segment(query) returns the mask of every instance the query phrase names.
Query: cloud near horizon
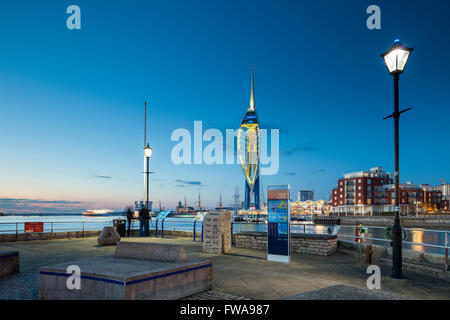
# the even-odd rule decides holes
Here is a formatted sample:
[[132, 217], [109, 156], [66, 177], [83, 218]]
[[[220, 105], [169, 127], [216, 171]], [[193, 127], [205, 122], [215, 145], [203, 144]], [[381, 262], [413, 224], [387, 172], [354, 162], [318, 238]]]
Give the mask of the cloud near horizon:
[[183, 185], [200, 186], [203, 186], [202, 182], [198, 181], [189, 181], [185, 180], [177, 179], [174, 181], [178, 183], [177, 187], [178, 186]]
[[86, 204], [80, 201], [56, 200], [28, 199], [29, 198], [0, 198], [0, 211], [15, 213], [58, 213], [65, 212], [69, 213], [73, 212], [73, 213], [82, 211], [81, 205], [85, 205]]
[[315, 151], [318, 150], [317, 148], [312, 145], [312, 143], [307, 143], [300, 146], [298, 146], [290, 148], [281, 152], [282, 155], [289, 156], [299, 153]]
[[112, 179], [112, 176], [100, 175], [93, 175], [93, 177], [97, 178], [108, 179]]

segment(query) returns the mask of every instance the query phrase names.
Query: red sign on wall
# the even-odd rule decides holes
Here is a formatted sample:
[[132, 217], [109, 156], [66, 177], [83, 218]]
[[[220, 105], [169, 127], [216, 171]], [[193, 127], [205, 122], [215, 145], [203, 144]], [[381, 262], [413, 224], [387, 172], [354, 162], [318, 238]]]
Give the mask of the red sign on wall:
[[25, 225], [25, 232], [43, 232], [43, 222], [26, 222]]

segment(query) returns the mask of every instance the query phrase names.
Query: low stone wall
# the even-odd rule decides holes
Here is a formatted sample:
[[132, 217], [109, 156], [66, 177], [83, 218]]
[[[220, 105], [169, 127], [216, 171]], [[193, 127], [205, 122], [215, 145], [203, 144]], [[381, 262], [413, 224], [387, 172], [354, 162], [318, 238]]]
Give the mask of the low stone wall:
[[[291, 234], [291, 253], [296, 253], [318, 255], [327, 256], [336, 252], [337, 246], [337, 236], [333, 235], [324, 235], [316, 234], [318, 235], [306, 234]], [[235, 246], [241, 248], [264, 250], [267, 250], [267, 234], [263, 232], [244, 232], [233, 235]]]
[[[48, 232], [42, 233], [31, 233], [9, 234], [0, 234], [0, 242], [9, 242], [22, 241], [41, 240], [64, 239], [71, 238], [94, 237], [98, 236], [101, 232], [101, 230], [93, 230], [91, 231], [86, 231], [56, 232], [52, 233]], [[164, 229], [164, 236], [181, 237], [192, 237], [194, 232], [190, 231], [179, 231], [168, 229]], [[196, 241], [201, 241], [201, 232], [197, 230], [196, 235]], [[139, 236], [139, 230], [135, 229], [136, 230], [132, 230], [132, 236]], [[150, 229], [150, 236], [155, 236], [155, 231]], [[161, 237], [161, 230], [158, 230], [158, 237]]]
[[0, 242], [11, 242], [19, 241], [42, 240], [48, 240], [57, 239], [74, 238], [89, 237], [98, 236], [101, 231], [99, 230], [97, 231], [79, 231], [61, 232], [57, 232], [29, 233], [9, 234], [0, 234]]
[[20, 260], [20, 256], [18, 251], [0, 251], [0, 277], [8, 275], [12, 273], [14, 273], [19, 272]]
[[182, 245], [170, 244], [154, 243], [132, 242], [126, 242], [119, 242], [116, 247], [114, 256], [115, 258], [136, 259], [153, 260], [157, 261], [172, 262], [186, 262], [186, 256], [184, 248]]
[[[450, 281], [450, 271], [445, 271], [445, 257], [442, 255], [426, 253], [406, 249], [402, 249], [402, 268], [405, 270], [445, 280]], [[379, 264], [391, 267], [392, 265], [392, 247], [377, 245], [372, 245], [372, 264]], [[354, 255], [361, 258], [361, 261], [365, 261], [365, 251], [367, 245], [348, 242], [339, 240], [337, 248], [338, 252]]]

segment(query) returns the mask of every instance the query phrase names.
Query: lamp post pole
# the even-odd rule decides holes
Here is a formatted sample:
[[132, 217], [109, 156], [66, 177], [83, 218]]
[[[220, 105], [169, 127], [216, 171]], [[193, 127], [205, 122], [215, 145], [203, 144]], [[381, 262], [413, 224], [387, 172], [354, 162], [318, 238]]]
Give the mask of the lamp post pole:
[[401, 114], [412, 109], [410, 108], [400, 111], [399, 108], [399, 75], [403, 72], [409, 57], [413, 49], [402, 45], [397, 39], [391, 48], [386, 52], [382, 56], [390, 74], [393, 75], [394, 85], [394, 112], [383, 119], [394, 118], [395, 146], [395, 170], [394, 174], [395, 184], [395, 213], [394, 224], [392, 229], [393, 263], [391, 277], [398, 279], [404, 278], [402, 272], [402, 229], [400, 223], [400, 190], [399, 186], [400, 182], [399, 171], [399, 119]]
[[402, 271], [402, 229], [400, 223], [400, 218], [399, 216], [400, 212], [399, 194], [400, 196], [399, 185], [399, 120], [400, 116], [399, 107], [399, 74], [394, 74], [394, 111], [393, 116], [394, 120], [395, 140], [395, 174], [394, 172], [395, 180], [395, 216], [393, 228], [392, 230], [393, 234], [393, 259], [392, 278], [403, 278]]
[[146, 205], [147, 213], [149, 210], [149, 173], [150, 175], [149, 166], [149, 161], [150, 157], [146, 157], [146, 180], [147, 178], [146, 185]]

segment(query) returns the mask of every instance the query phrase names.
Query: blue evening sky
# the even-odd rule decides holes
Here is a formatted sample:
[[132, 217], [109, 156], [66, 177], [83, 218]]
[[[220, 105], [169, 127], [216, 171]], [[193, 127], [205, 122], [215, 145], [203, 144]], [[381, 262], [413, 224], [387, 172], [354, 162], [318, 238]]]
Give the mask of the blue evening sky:
[[[169, 139], [173, 130], [183, 128], [193, 131], [193, 120], [202, 120], [204, 128], [237, 128], [249, 104], [251, 65], [255, 66], [256, 106], [262, 128], [280, 128], [280, 166], [278, 175], [262, 177], [262, 185], [290, 183], [294, 200], [299, 189], [314, 189], [317, 198], [327, 199], [338, 178], [344, 173], [381, 166], [388, 171], [393, 171], [393, 120], [381, 120], [393, 111], [393, 82], [380, 56], [396, 38], [415, 49], [400, 82], [401, 107], [413, 107], [401, 120], [401, 180], [440, 185], [440, 178], [450, 180], [449, 158], [450, 78], [449, 40], [450, 32], [450, 1], [350, 1], [346, 0], [286, 1], [196, 1], [95, 1], [3, 0], [0, 6], [0, 211], [76, 211], [99, 208], [120, 209], [143, 197], [143, 122], [144, 100], [149, 102], [149, 140], [154, 152], [151, 162], [151, 199], [171, 208], [186, 195], [189, 205], [195, 205], [200, 190], [206, 207], [217, 206], [220, 192], [226, 205], [231, 204], [235, 188], [239, 186], [242, 198], [244, 179], [239, 165], [174, 165], [169, 158], [175, 143]], [[66, 26], [66, 7], [76, 3], [81, 9], [81, 30], [68, 30]], [[366, 9], [371, 3], [381, 7], [381, 30], [368, 30]]]

